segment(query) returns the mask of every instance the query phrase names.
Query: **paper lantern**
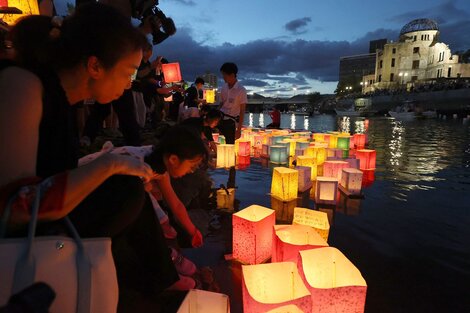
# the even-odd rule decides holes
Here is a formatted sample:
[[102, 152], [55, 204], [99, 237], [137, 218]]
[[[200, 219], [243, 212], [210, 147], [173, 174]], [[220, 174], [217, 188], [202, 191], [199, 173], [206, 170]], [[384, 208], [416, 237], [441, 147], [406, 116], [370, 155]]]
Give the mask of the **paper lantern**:
[[297, 198], [298, 188], [298, 172], [299, 171], [282, 167], [277, 167], [273, 169], [273, 175], [272, 180], [271, 191], [271, 195], [285, 201], [291, 200]]
[[325, 247], [310, 250], [300, 251], [298, 261], [298, 270], [305, 284], [311, 293], [312, 301], [312, 313], [340, 312], [355, 313], [364, 312], [365, 301], [366, 299], [367, 285], [359, 270], [337, 249], [333, 247]]
[[257, 147], [255, 148], [261, 149], [264, 139], [264, 136], [262, 135], [255, 135], [254, 138], [254, 147]]
[[235, 156], [234, 145], [232, 144], [220, 144], [218, 145], [217, 146], [217, 157], [216, 166], [219, 168], [228, 168], [234, 166], [235, 166]]
[[265, 144], [263, 144], [261, 150], [261, 157], [269, 157], [269, 147], [270, 149], [269, 145]]
[[238, 260], [243, 263], [248, 264], [258, 264], [266, 261], [271, 257], [272, 245], [272, 230], [275, 223], [275, 211], [258, 205], [252, 205], [232, 215], [233, 235], [233, 258]]
[[295, 152], [295, 157], [302, 156], [304, 155], [305, 149], [296, 149]]
[[206, 101], [206, 103], [211, 104], [215, 103], [215, 90], [213, 89], [206, 89], [208, 90], [204, 90], [204, 98]]
[[265, 313], [306, 313], [300, 309], [295, 305], [287, 305], [269, 311]]
[[314, 141], [317, 142], [324, 142], [325, 140], [325, 134], [321, 133], [314, 133], [313, 136]]
[[354, 194], [361, 194], [362, 178], [363, 174], [361, 170], [350, 168], [345, 168], [343, 169], [342, 170], [342, 176], [340, 181], [340, 185], [346, 189], [349, 193]]
[[311, 167], [305, 166], [296, 166], [295, 168], [298, 172], [298, 191], [299, 193], [304, 192], [309, 189], [312, 188], [311, 175]]
[[23, 13], [19, 14], [14, 14], [6, 13], [2, 14], [1, 19], [9, 25], [15, 24], [18, 19], [25, 16], [30, 15], [39, 15], [39, 10], [38, 1], [24, 0], [0, 0], [0, 7], [6, 7], [19, 9]]
[[339, 182], [341, 179], [342, 173], [342, 169], [346, 168], [349, 166], [348, 162], [342, 161], [325, 161], [323, 165], [323, 176], [331, 177], [335, 177]]
[[251, 159], [249, 155], [247, 156], [239, 156], [237, 159], [238, 169], [244, 169], [248, 167], [249, 167], [250, 163], [251, 163]]
[[337, 148], [337, 144], [338, 136], [334, 134], [330, 134], [329, 139], [329, 143], [328, 147], [331, 148]]
[[350, 136], [338, 136], [337, 141], [337, 148], [345, 150], [345, 149], [349, 150], [350, 146]]
[[286, 147], [285, 146], [281, 146], [275, 145], [270, 147], [270, 160], [272, 163], [279, 164], [286, 164], [288, 160], [288, 156], [287, 154]]
[[376, 151], [374, 150], [366, 149], [356, 150], [356, 158], [360, 160], [360, 169], [363, 170], [372, 170], [376, 168]]
[[238, 156], [250, 156], [250, 154], [251, 142], [248, 140], [239, 140], [238, 143]]
[[286, 224], [291, 224], [293, 220], [294, 213], [294, 209], [298, 206], [297, 201], [297, 199], [293, 199], [288, 201], [283, 201], [278, 198], [271, 196], [271, 207], [275, 212], [275, 216], [276, 222]]
[[342, 149], [334, 148], [327, 148], [327, 158], [334, 158], [341, 159], [343, 156], [343, 151]]
[[284, 140], [285, 138], [285, 136], [273, 136], [272, 139], [272, 144], [276, 145], [277, 144]]
[[299, 149], [305, 149], [309, 148], [310, 144], [310, 142], [304, 141], [299, 141], [298, 143], [297, 141], [296, 148]]
[[326, 242], [312, 227], [301, 225], [274, 225], [273, 240], [272, 262], [296, 261], [298, 256], [299, 251], [328, 246]]
[[366, 135], [364, 134], [354, 134], [353, 137], [354, 145], [356, 149], [364, 149], [366, 142]]
[[311, 148], [313, 158], [314, 156], [318, 165], [322, 165], [325, 161], [327, 158], [327, 152], [325, 147], [316, 147], [316, 146]]
[[229, 313], [230, 311], [229, 297], [224, 294], [212, 292], [201, 290], [194, 289], [189, 291], [184, 299], [177, 312], [178, 313]]
[[219, 134], [220, 133], [212, 133], [213, 140], [214, 142], [218, 142]]
[[375, 170], [364, 170], [363, 172], [363, 176], [362, 187], [368, 187], [372, 185], [375, 180]]
[[164, 77], [166, 83], [170, 83], [179, 82], [183, 79], [182, 78], [180, 70], [180, 66], [178, 62], [174, 62], [176, 63], [172, 63], [162, 64], [162, 69]]
[[304, 312], [311, 312], [311, 296], [298, 272], [296, 263], [292, 262], [281, 262], [255, 265], [246, 265], [242, 266], [242, 286], [243, 308], [243, 313], [256, 313], [265, 312], [289, 305], [294, 305]]
[[325, 204], [336, 204], [337, 193], [338, 187], [338, 182], [337, 178], [321, 176], [317, 177], [315, 192], [315, 202], [318, 204], [322, 203]]
[[346, 158], [348, 159], [344, 159], [343, 161], [348, 162], [348, 168], [352, 168], [359, 169], [360, 165], [360, 161], [358, 159], [354, 158]]
[[316, 179], [317, 175], [317, 164], [314, 157], [308, 156], [298, 156], [297, 159], [297, 165], [299, 166], [303, 166], [310, 167], [311, 169], [311, 179], [314, 180]]
[[218, 143], [221, 144], [226, 144], [226, 140], [224, 135], [219, 135], [218, 138]]
[[286, 139], [283, 141], [287, 143], [288, 145], [289, 143], [289, 155], [294, 157], [297, 144], [297, 140], [295, 139]]
[[225, 209], [231, 212], [234, 211], [235, 190], [234, 188], [230, 188], [226, 189], [218, 189], [217, 192], [217, 208], [220, 209]]
[[301, 225], [308, 226], [315, 230], [323, 239], [326, 243], [328, 240], [329, 232], [330, 228], [330, 224], [326, 213], [314, 210], [303, 208], [296, 207], [294, 210], [294, 216], [292, 224], [295, 225]]

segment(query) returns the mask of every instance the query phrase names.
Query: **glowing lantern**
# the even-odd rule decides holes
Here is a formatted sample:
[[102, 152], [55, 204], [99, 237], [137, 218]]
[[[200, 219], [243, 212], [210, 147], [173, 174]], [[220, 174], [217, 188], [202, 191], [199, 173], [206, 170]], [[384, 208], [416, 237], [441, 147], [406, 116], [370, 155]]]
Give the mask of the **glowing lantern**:
[[317, 142], [324, 142], [325, 140], [325, 134], [321, 133], [314, 133], [313, 136], [314, 141]]
[[224, 294], [212, 292], [201, 290], [194, 289], [189, 291], [184, 299], [177, 312], [178, 313], [229, 313], [230, 311], [229, 297]]
[[294, 156], [295, 154], [296, 147], [297, 143], [297, 140], [295, 139], [286, 139], [283, 141], [289, 144], [289, 154], [290, 156]]
[[338, 136], [334, 134], [330, 134], [329, 139], [329, 146], [327, 147], [332, 148], [337, 148], [337, 144]]
[[337, 193], [338, 187], [338, 182], [337, 178], [321, 176], [318, 176], [317, 179], [315, 191], [315, 201], [318, 205], [320, 203], [327, 204], [336, 204]]
[[208, 90], [204, 90], [204, 98], [206, 99], [206, 103], [211, 103], [209, 104], [215, 103], [215, 90], [213, 89], [206, 89]]
[[272, 139], [272, 144], [274, 144], [274, 145], [279, 143], [285, 139], [285, 136], [273, 136]]
[[357, 150], [356, 153], [356, 158], [360, 160], [360, 169], [363, 170], [372, 170], [376, 168], [376, 150], [363, 149], [361, 150]]
[[372, 185], [373, 181], [374, 183], [375, 177], [375, 171], [373, 170], [364, 170], [363, 173], [363, 178], [362, 185], [363, 187], [367, 187], [371, 185]]
[[327, 152], [325, 147], [319, 147], [315, 146], [308, 149], [312, 149], [312, 156], [316, 158], [316, 161], [318, 165], [322, 165], [325, 161], [327, 158]]
[[181, 82], [182, 78], [180, 70], [180, 66], [178, 62], [173, 63], [163, 64], [162, 65], [162, 69], [164, 77], [166, 83]]
[[339, 182], [341, 179], [342, 173], [342, 169], [347, 167], [349, 166], [348, 162], [342, 161], [325, 161], [323, 165], [323, 176], [331, 177], [335, 177]]
[[301, 310], [295, 305], [287, 305], [269, 311], [265, 313], [305, 313], [305, 312]]
[[285, 146], [280, 146], [276, 145], [270, 147], [270, 160], [272, 163], [279, 164], [286, 164], [288, 159], [287, 151]]
[[264, 157], [269, 157], [269, 145], [265, 144], [263, 144], [261, 150], [261, 156]]
[[273, 241], [272, 262], [296, 261], [299, 251], [328, 246], [326, 242], [315, 230], [308, 226], [300, 225], [274, 225]]
[[1, 18], [3, 21], [9, 25], [15, 24], [18, 19], [24, 16], [31, 15], [39, 15], [38, 1], [20, 0], [0, 0], [0, 7], [6, 7], [19, 9], [23, 13], [19, 14], [4, 13]]
[[263, 143], [264, 137], [265, 136], [259, 135], [255, 135], [254, 138], [254, 147], [259, 148], [257, 149], [261, 149]]
[[214, 142], [218, 142], [219, 134], [220, 133], [212, 133], [213, 140]]
[[225, 209], [231, 212], [234, 211], [235, 190], [234, 188], [230, 188], [226, 189], [218, 189], [217, 192], [217, 208], [220, 209]]
[[275, 223], [275, 211], [258, 205], [252, 205], [232, 215], [233, 235], [233, 257], [243, 263], [248, 264], [258, 264], [267, 260], [271, 257], [272, 243], [272, 229]]
[[279, 198], [281, 200], [288, 201], [297, 198], [298, 188], [298, 172], [299, 171], [282, 167], [277, 167], [273, 169], [273, 175], [272, 179], [271, 192], [272, 196]]
[[340, 185], [346, 189], [349, 193], [354, 194], [361, 194], [362, 178], [363, 174], [361, 170], [350, 168], [345, 168], [343, 169], [342, 170], [342, 176], [340, 181]]
[[279, 308], [283, 306], [294, 305], [304, 312], [311, 312], [311, 297], [300, 276], [295, 262], [281, 262], [255, 265], [246, 265], [242, 266], [242, 283], [243, 313], [256, 313], [265, 312]]
[[337, 148], [345, 150], [345, 149], [349, 150], [350, 146], [350, 136], [338, 136], [337, 141]]
[[235, 166], [235, 158], [234, 145], [232, 144], [220, 144], [218, 145], [217, 146], [217, 159], [216, 164], [218, 168], [228, 168], [234, 166]]
[[250, 156], [250, 154], [251, 142], [248, 140], [239, 140], [238, 143], [238, 156]]
[[366, 135], [364, 134], [354, 134], [353, 137], [354, 145], [356, 149], [362, 149], [365, 147], [366, 141]]
[[298, 171], [298, 178], [299, 176], [298, 183], [298, 192], [304, 192], [312, 187], [311, 176], [311, 168], [307, 166], [298, 166], [294, 169]]
[[219, 135], [218, 140], [219, 144], [226, 144], [226, 140], [224, 135]]
[[330, 226], [328, 218], [328, 215], [324, 212], [303, 208], [295, 207], [294, 212], [293, 225], [303, 225], [308, 226], [314, 229], [323, 239], [326, 243], [328, 240]]
[[348, 158], [343, 160], [346, 162], [348, 162], [349, 165], [348, 168], [352, 168], [359, 169], [360, 164], [358, 163], [360, 163], [358, 159], [354, 158]]
[[342, 149], [332, 148], [328, 148], [327, 151], [327, 156], [328, 158], [332, 158], [341, 159], [343, 156], [343, 151]]
[[367, 285], [359, 270], [337, 249], [333, 247], [324, 247], [310, 250], [300, 251], [298, 261], [298, 270], [311, 294], [312, 300], [312, 308], [311, 312], [317, 313], [330, 312], [346, 312], [351, 313], [364, 312], [365, 301], [366, 299]]
[[300, 141], [298, 142], [297, 143], [297, 144], [296, 148], [299, 149], [305, 149], [309, 148], [310, 144], [310, 142], [304, 141]]
[[245, 169], [250, 166], [251, 161], [251, 157], [249, 156], [239, 156], [237, 159], [238, 170], [239, 169]]
[[295, 157], [302, 156], [304, 155], [305, 149], [296, 149], [295, 152]]
[[317, 163], [315, 162], [315, 158], [310, 156], [298, 156], [297, 159], [297, 165], [300, 166], [306, 166], [311, 168], [311, 179], [314, 180], [316, 179], [317, 175]]

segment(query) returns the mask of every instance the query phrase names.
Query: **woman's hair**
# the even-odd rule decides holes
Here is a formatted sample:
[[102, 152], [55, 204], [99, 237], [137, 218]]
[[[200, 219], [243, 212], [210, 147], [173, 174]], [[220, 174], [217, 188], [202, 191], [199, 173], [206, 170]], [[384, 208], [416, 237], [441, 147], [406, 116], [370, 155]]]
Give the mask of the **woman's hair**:
[[204, 115], [204, 119], [207, 121], [208, 120], [220, 119], [219, 120], [223, 118], [223, 114], [220, 110], [212, 108]]
[[108, 5], [97, 3], [89, 3], [78, 7], [73, 15], [65, 18], [61, 27], [54, 26], [51, 18], [42, 16], [29, 16], [24, 18], [16, 24], [12, 31], [12, 41], [17, 52], [19, 61], [34, 66], [53, 66], [58, 69], [69, 69], [85, 63], [90, 56], [96, 56], [105, 69], [113, 67], [121, 58], [133, 52], [143, 49], [147, 41], [146, 36], [132, 25], [129, 19], [124, 16], [114, 8]]
[[152, 154], [145, 158], [145, 160], [153, 169], [161, 160], [161, 156], [175, 154], [181, 161], [193, 159], [197, 157], [203, 157], [205, 160], [208, 156], [206, 147], [197, 131], [190, 127], [177, 125], [167, 130], [155, 148]]

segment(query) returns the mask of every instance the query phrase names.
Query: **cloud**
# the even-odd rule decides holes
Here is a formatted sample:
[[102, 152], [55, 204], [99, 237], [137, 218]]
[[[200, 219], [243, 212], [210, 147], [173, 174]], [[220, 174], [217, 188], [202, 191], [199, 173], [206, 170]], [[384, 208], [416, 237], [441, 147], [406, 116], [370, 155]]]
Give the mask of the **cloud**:
[[197, 4], [192, 0], [173, 0], [174, 2], [187, 6], [194, 6]]
[[311, 18], [309, 17], [303, 17], [305, 18], [301, 18], [293, 20], [285, 24], [284, 27], [286, 30], [294, 34], [302, 34], [306, 32], [305, 27], [311, 22]]

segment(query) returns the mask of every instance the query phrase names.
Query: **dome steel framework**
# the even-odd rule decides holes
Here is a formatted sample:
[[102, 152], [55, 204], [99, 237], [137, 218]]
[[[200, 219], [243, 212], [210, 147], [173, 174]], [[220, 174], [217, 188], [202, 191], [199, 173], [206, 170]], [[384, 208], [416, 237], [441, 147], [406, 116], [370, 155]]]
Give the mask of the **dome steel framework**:
[[435, 30], [439, 31], [439, 29], [437, 23], [433, 20], [429, 19], [416, 19], [404, 25], [400, 32], [400, 36], [405, 34], [408, 33], [418, 31]]

